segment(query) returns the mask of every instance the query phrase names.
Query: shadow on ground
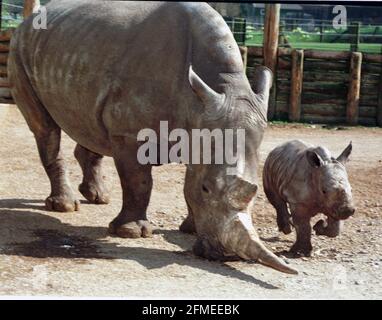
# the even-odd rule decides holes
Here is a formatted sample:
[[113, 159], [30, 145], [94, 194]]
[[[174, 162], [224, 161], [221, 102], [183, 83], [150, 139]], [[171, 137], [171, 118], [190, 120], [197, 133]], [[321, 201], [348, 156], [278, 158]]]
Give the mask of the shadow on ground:
[[[0, 204], [0, 254], [22, 256], [38, 258], [99, 259], [119, 259], [134, 260], [148, 269], [161, 268], [171, 264], [185, 265], [203, 270], [210, 273], [234, 278], [254, 284], [267, 289], [279, 289], [277, 287], [254, 277], [223, 263], [209, 261], [194, 256], [190, 250], [190, 244], [195, 240], [193, 236], [183, 234], [175, 230], [156, 230], [156, 234], [162, 234], [167, 241], [177, 245], [186, 251], [172, 251], [161, 249], [138, 247], [127, 247], [110, 241], [106, 227], [78, 226], [63, 223], [58, 219], [42, 213], [34, 212], [29, 210], [43, 210], [43, 201], [26, 199], [1, 199]], [[28, 234], [29, 241], [19, 242], [15, 241], [15, 235]]]

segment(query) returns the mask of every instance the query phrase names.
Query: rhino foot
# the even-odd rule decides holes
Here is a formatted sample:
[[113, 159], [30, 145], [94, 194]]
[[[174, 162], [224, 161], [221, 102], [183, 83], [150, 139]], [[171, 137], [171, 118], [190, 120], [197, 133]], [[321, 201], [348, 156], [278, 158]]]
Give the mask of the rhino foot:
[[148, 220], [138, 220], [138, 221], [134, 221], [130, 222], [120, 225], [116, 226], [112, 221], [109, 225], [109, 233], [117, 236], [123, 238], [139, 238], [141, 237], [145, 238], [153, 236], [152, 235], [152, 228]]
[[311, 244], [307, 244], [301, 245], [296, 243], [291, 247], [290, 252], [291, 253], [296, 257], [310, 257], [313, 249]]
[[291, 233], [292, 231], [292, 227], [290, 223], [288, 222], [290, 221], [284, 222], [286, 223], [282, 222], [282, 223], [278, 221], [278, 227], [279, 231], [284, 233], [286, 235]]
[[107, 204], [111, 201], [110, 200], [109, 194], [105, 191], [104, 187], [100, 185], [95, 183], [84, 182], [79, 185], [79, 190], [84, 197], [91, 203], [98, 204]]
[[48, 211], [67, 212], [79, 211], [79, 201], [71, 194], [67, 195], [50, 196], [45, 200], [45, 204]]

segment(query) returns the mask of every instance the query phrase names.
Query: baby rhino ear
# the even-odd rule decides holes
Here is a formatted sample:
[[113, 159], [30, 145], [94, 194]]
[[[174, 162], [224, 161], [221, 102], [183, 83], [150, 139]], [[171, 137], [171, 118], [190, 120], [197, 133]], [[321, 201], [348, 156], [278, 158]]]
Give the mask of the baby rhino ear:
[[323, 165], [324, 163], [324, 162], [320, 156], [315, 152], [310, 150], [309, 149], [306, 153], [306, 156], [309, 163], [312, 167], [317, 168]]
[[350, 155], [352, 151], [352, 142], [350, 142], [349, 145], [348, 145], [337, 159], [337, 161], [342, 162], [340, 163], [345, 164], [347, 162]]

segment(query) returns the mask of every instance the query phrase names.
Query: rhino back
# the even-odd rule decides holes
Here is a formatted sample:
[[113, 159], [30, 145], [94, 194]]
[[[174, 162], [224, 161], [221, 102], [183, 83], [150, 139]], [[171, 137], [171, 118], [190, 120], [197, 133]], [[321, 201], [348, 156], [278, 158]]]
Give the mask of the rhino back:
[[[25, 21], [18, 31], [14, 45], [37, 95], [55, 121], [76, 141], [94, 151], [106, 154], [110, 151], [108, 140], [108, 134], [135, 135], [142, 128], [157, 128], [160, 120], [168, 120], [171, 127], [185, 127], [191, 93], [188, 83], [188, 65], [193, 64], [195, 69], [208, 76], [206, 82], [216, 89], [219, 71], [240, 69], [241, 59], [237, 62], [238, 49], [229, 30], [217, 13], [205, 4], [189, 4], [150, 2], [95, 1], [86, 1], [61, 0], [52, 2], [47, 6], [48, 18], [48, 30], [33, 30], [31, 18]], [[212, 17], [221, 24], [215, 31], [201, 39], [202, 34], [207, 30], [211, 31], [211, 21]], [[89, 140], [97, 141], [98, 147]]]
[[309, 169], [305, 154], [306, 150], [312, 146], [298, 140], [294, 140], [281, 145], [272, 150], [265, 161], [263, 173], [263, 179], [264, 187], [275, 192], [285, 201], [290, 202], [297, 201], [306, 197], [308, 193], [306, 181], [308, 181], [309, 173]]

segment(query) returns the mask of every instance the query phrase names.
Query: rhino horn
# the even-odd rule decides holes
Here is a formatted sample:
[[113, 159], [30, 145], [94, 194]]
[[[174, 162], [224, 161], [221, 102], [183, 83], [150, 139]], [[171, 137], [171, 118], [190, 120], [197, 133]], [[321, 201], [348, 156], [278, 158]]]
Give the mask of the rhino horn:
[[223, 108], [225, 98], [225, 94], [221, 94], [216, 92], [211, 88], [193, 71], [192, 66], [190, 66], [189, 73], [189, 80], [192, 90], [194, 91], [205, 107], [206, 113], [211, 115], [216, 114], [219, 110]]
[[338, 161], [344, 164], [348, 161], [348, 157], [349, 157], [352, 151], [352, 142], [350, 142], [349, 145], [348, 145], [337, 159], [337, 161]]
[[241, 212], [234, 215], [234, 216], [225, 226], [221, 240], [224, 247], [230, 251], [231, 251], [243, 259], [248, 260], [254, 260], [259, 263], [285, 273], [292, 274], [299, 274], [296, 270], [290, 267], [282, 260], [265, 247], [261, 242], [253, 226], [251, 218], [248, 213]]
[[232, 207], [239, 209], [245, 209], [256, 194], [258, 189], [258, 185], [245, 180], [239, 176], [236, 176], [234, 182], [230, 187], [228, 193], [227, 192], [228, 201]]
[[253, 82], [254, 84], [252, 88], [255, 94], [257, 94], [261, 99], [264, 103], [266, 105], [268, 105], [270, 90], [272, 86], [273, 80], [273, 75], [272, 71], [268, 68], [264, 66], [260, 66], [255, 69]]

